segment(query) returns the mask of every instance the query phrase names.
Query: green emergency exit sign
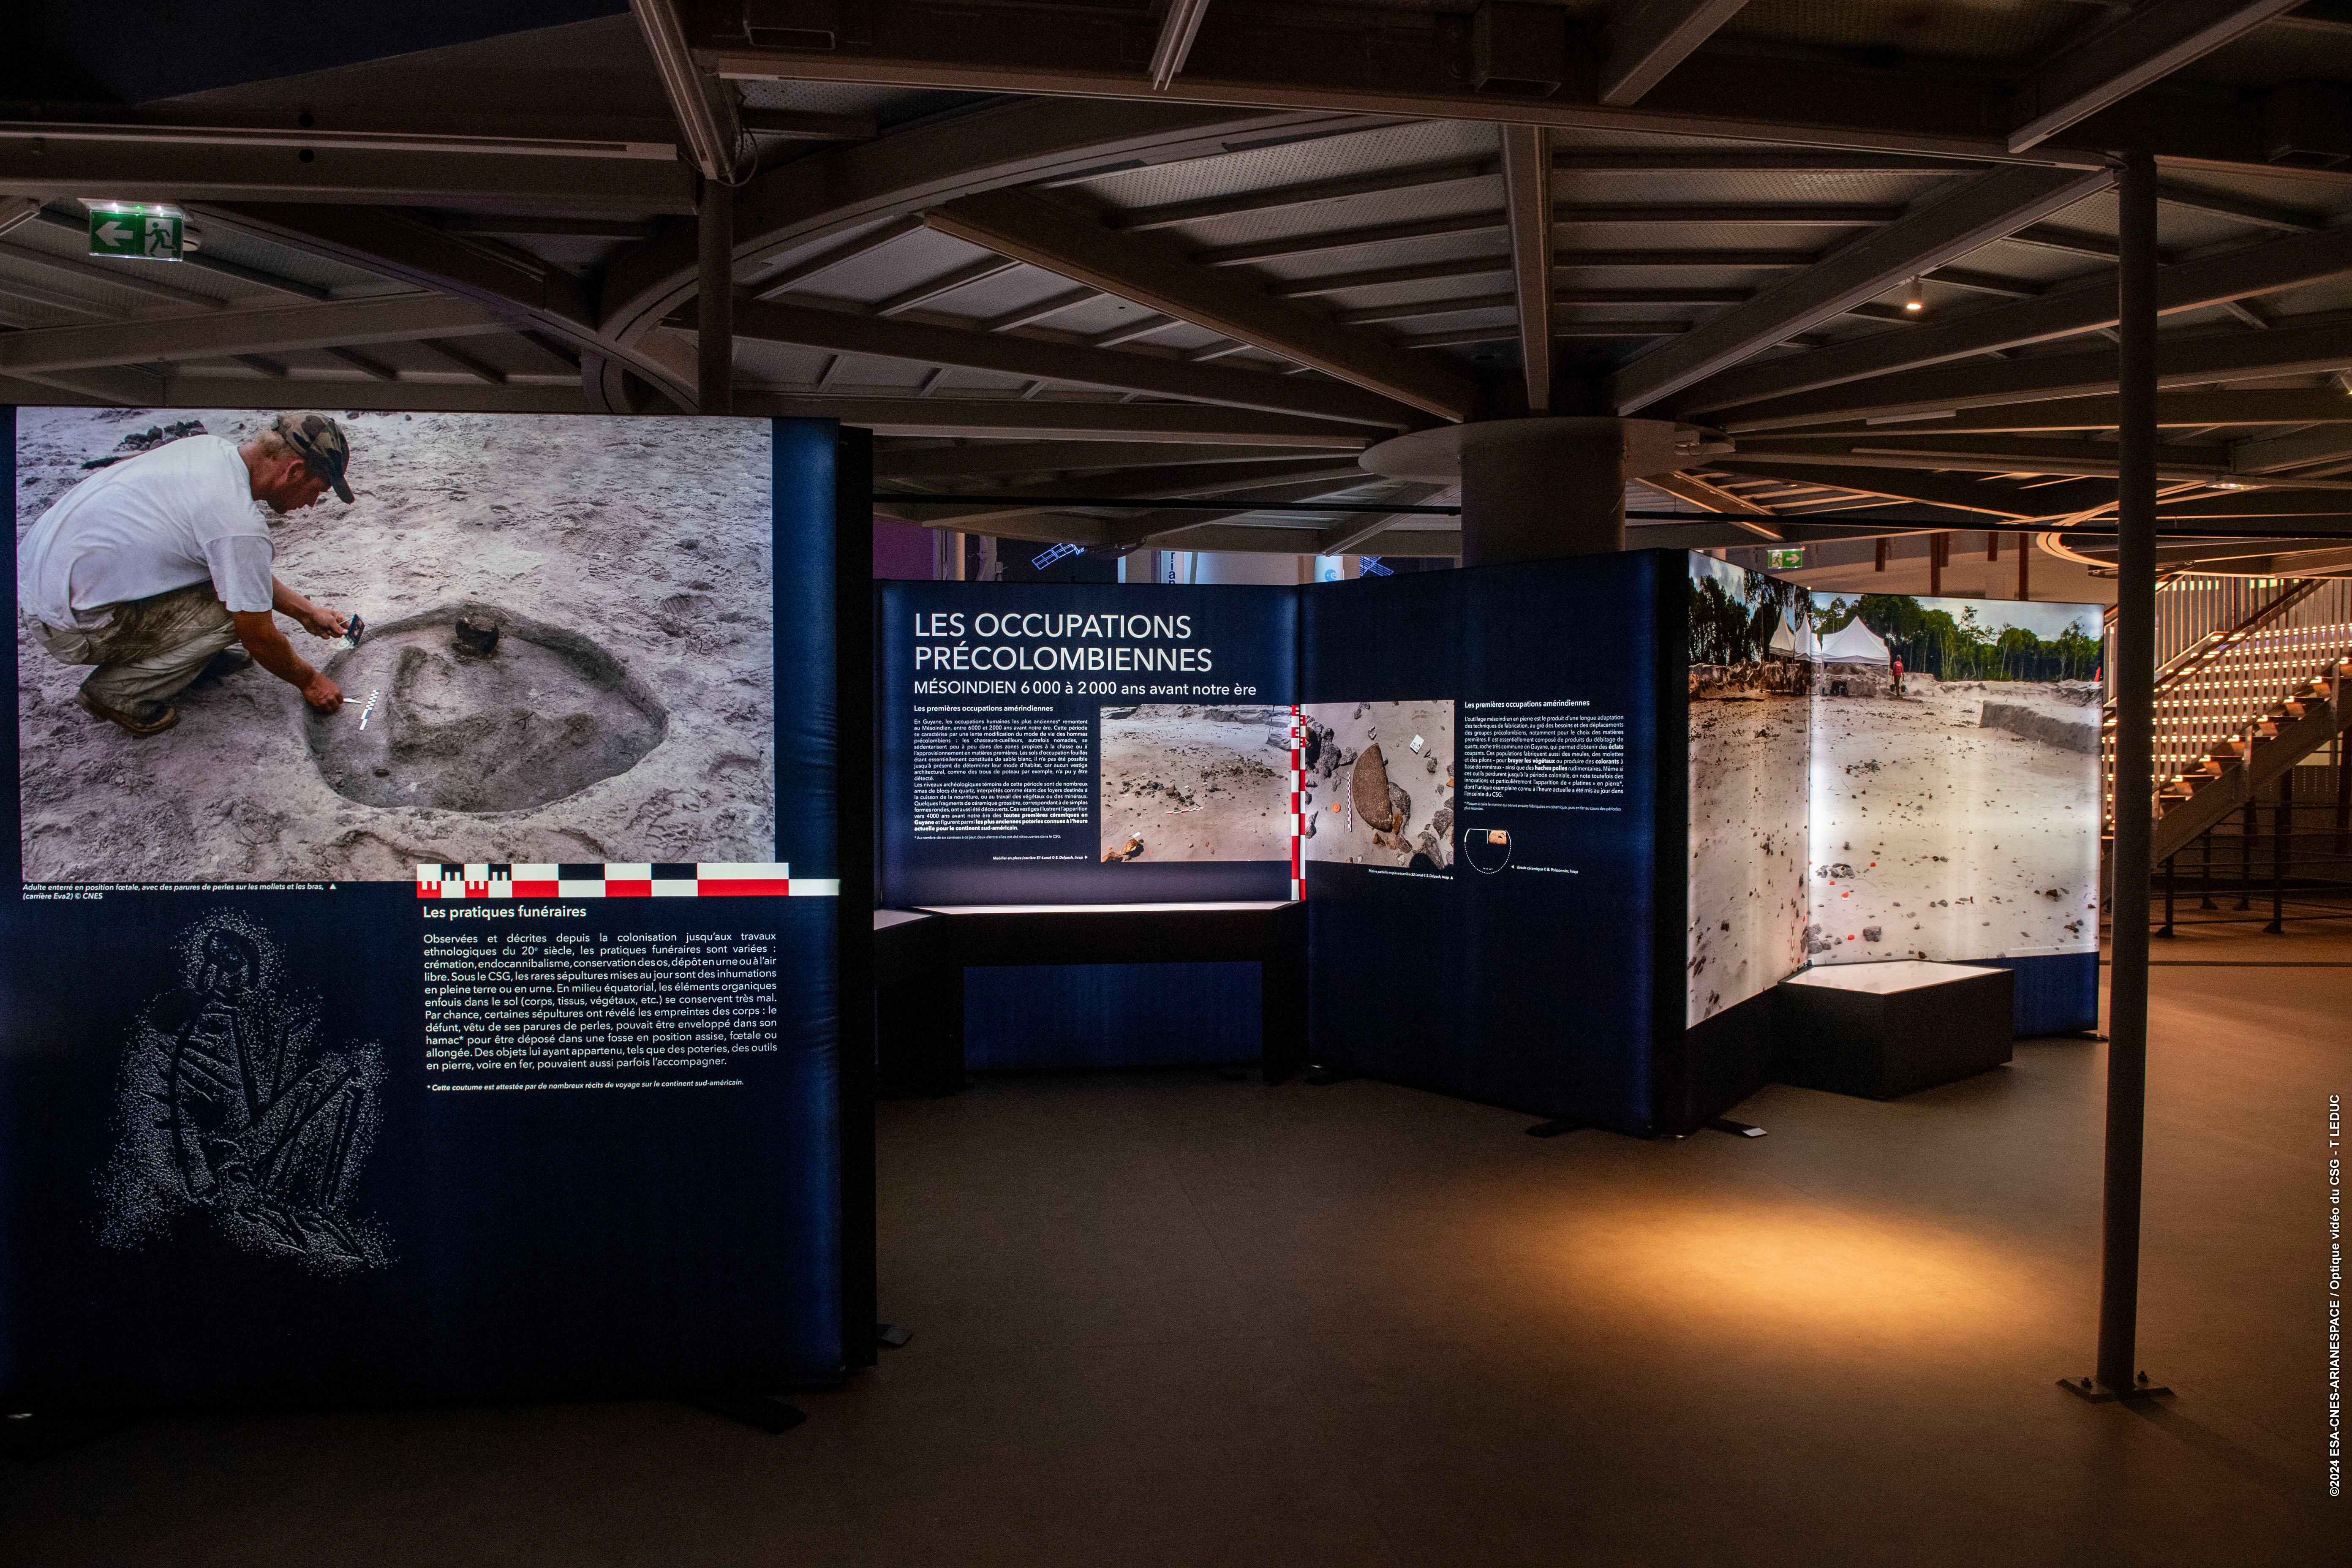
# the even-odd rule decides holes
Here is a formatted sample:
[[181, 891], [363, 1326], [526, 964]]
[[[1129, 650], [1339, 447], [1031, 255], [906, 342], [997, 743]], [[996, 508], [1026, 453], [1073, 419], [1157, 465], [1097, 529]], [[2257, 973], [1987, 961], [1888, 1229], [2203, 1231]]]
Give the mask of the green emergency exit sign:
[[1801, 568], [1805, 563], [1805, 552], [1801, 546], [1797, 548], [1771, 549], [1767, 551], [1767, 569], [1790, 569]]
[[184, 219], [176, 210], [128, 204], [108, 204], [92, 207], [89, 214], [89, 252], [91, 256], [176, 262], [183, 259]]

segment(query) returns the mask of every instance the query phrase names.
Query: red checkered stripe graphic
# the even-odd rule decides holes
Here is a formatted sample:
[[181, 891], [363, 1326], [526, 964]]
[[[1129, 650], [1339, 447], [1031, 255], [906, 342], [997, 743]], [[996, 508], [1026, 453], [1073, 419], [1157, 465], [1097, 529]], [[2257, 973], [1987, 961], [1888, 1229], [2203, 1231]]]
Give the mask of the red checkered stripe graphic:
[[423, 899], [497, 899], [538, 900], [643, 897], [838, 897], [838, 879], [793, 879], [787, 863], [420, 863], [417, 868], [417, 893]]
[[1300, 705], [1294, 704], [1290, 710], [1289, 731], [1290, 749], [1288, 814], [1290, 879], [1290, 897], [1294, 900], [1304, 899], [1303, 865], [1303, 835], [1305, 770], [1303, 745], [1305, 732]]

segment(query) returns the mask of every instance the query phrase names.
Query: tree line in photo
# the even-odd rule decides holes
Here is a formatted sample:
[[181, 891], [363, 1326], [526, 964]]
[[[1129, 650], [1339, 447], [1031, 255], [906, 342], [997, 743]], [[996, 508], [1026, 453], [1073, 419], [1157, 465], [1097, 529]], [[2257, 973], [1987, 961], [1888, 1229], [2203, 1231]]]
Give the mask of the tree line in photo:
[[1943, 679], [2049, 681], [2090, 679], [2101, 668], [2102, 642], [2070, 625], [2056, 639], [2045, 639], [2023, 626], [1995, 627], [1980, 620], [1974, 606], [1964, 606], [1957, 617], [1948, 610], [1926, 608], [1914, 595], [1864, 594], [1850, 603], [1842, 595], [1811, 611], [1816, 637], [1831, 637], [1857, 618], [1884, 642], [1906, 669]]
[[1791, 620], [1791, 613], [1806, 615], [1804, 590], [1793, 583], [1756, 573], [1740, 573], [1740, 593], [1733, 594], [1717, 576], [1694, 574], [1686, 579], [1689, 662], [1703, 665], [1732, 665], [1760, 662], [1768, 657], [1775, 627]]
[[1771, 657], [1774, 632], [1783, 626], [1808, 625], [1815, 640], [1827, 639], [1859, 619], [1908, 670], [1945, 679], [2052, 681], [2091, 679], [2101, 667], [2102, 640], [2070, 626], [2054, 639], [2043, 638], [2027, 627], [1990, 626], [1966, 605], [1957, 616], [1946, 608], [1927, 608], [1916, 596], [1876, 594], [1836, 597], [1822, 607], [1800, 585], [1761, 574], [1741, 573], [1736, 592], [1716, 575], [1694, 574], [1685, 581], [1690, 663], [1728, 666], [1763, 662]]

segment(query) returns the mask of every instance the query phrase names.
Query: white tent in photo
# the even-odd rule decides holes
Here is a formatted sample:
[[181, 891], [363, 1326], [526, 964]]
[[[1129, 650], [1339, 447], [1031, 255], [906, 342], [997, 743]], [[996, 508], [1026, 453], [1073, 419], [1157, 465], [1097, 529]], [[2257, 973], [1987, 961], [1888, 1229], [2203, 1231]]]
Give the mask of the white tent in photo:
[[1825, 662], [1871, 663], [1891, 666], [1891, 656], [1885, 642], [1856, 618], [1843, 628], [1821, 640], [1814, 657]]
[[1816, 657], [1813, 634], [1810, 623], [1801, 623], [1793, 626], [1786, 617], [1777, 617], [1769, 643], [1769, 654], [1774, 657], [1802, 658]]

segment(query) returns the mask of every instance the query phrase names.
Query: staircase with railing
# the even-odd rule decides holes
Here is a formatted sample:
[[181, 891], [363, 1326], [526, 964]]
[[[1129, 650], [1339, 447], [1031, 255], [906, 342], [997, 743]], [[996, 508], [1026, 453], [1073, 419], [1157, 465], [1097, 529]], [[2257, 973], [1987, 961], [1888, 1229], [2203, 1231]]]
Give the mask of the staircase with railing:
[[[2158, 584], [2157, 670], [2153, 715], [2157, 814], [2151, 865], [2169, 859], [2347, 728], [2347, 667], [2352, 667], [2352, 581], [2338, 578], [2265, 579], [2175, 576]], [[2112, 833], [2115, 706], [2111, 696], [2104, 710], [2102, 747], [2106, 826]], [[2112, 616], [2106, 668], [2112, 677]]]

